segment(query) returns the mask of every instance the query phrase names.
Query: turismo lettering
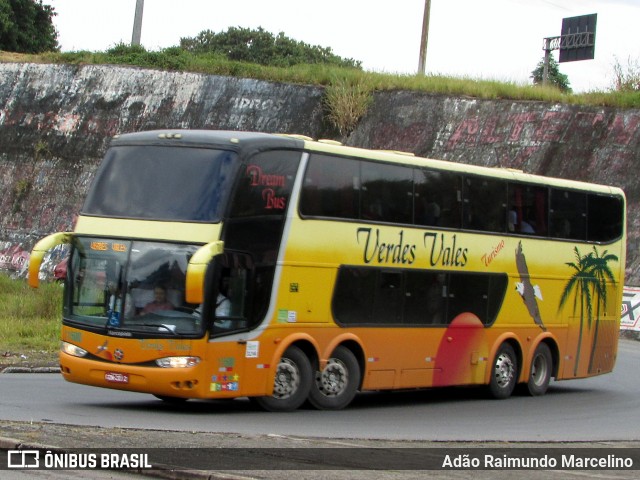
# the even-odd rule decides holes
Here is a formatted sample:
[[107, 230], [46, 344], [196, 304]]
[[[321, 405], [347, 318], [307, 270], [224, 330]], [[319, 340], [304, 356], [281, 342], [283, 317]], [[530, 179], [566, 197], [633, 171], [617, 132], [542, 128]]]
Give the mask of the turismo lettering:
[[489, 254], [486, 254], [482, 255], [481, 259], [485, 266], [489, 266], [489, 265], [498, 255], [505, 246], [505, 242], [506, 241], [502, 240], [493, 249]]

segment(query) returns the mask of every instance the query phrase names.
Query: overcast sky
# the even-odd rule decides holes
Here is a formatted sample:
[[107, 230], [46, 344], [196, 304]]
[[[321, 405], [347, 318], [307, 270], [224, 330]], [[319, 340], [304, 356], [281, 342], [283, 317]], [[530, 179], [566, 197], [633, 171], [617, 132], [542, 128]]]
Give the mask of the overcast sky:
[[[625, 66], [629, 59], [640, 63], [640, 40], [637, 33], [640, 20], [640, 0], [431, 0], [431, 17], [425, 73], [516, 82], [520, 84], [530, 83], [530, 73], [543, 57], [543, 37], [559, 36], [563, 18], [598, 13], [595, 59], [561, 64], [560, 71], [568, 75], [573, 91], [608, 90], [613, 84], [613, 66], [616, 59]], [[224, 31], [230, 27], [262, 28], [275, 34], [282, 32], [288, 37], [314, 45], [329, 47], [339, 56], [359, 60], [366, 70], [392, 73], [413, 74], [417, 72], [425, 0], [316, 0], [145, 0], [141, 42], [149, 51], [178, 45], [181, 37], [193, 37], [203, 30]], [[131, 41], [136, 0], [42, 0], [53, 7], [58, 14], [54, 19], [63, 51], [87, 50], [94, 51], [104, 50], [121, 42], [127, 43]]]

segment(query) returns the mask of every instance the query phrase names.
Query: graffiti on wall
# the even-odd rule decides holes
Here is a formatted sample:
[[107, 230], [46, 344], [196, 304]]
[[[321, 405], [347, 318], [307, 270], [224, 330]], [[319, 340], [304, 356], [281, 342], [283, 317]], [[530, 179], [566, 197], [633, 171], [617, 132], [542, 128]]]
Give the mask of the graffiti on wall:
[[0, 243], [0, 271], [6, 271], [13, 277], [25, 276], [28, 268], [28, 264], [30, 255], [28, 251], [24, 250], [21, 246], [22, 245], [6, 243]]
[[640, 288], [636, 287], [624, 287], [623, 300], [621, 312], [621, 330], [630, 330], [640, 332]]
[[[21, 244], [12, 244], [8, 242], [0, 243], [0, 272], [6, 273], [12, 278], [26, 278], [28, 271], [30, 255], [29, 251], [25, 250]], [[42, 280], [49, 280], [54, 278], [54, 271], [56, 266], [68, 255], [69, 251], [68, 245], [58, 245], [45, 254], [40, 270], [39, 277]]]

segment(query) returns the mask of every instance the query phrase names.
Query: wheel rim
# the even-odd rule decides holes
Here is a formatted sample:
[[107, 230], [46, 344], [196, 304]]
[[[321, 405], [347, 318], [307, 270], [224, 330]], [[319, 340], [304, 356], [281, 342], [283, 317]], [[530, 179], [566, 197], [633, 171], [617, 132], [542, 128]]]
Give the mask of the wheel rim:
[[338, 396], [347, 388], [349, 379], [348, 369], [344, 363], [338, 359], [332, 358], [322, 372], [318, 372], [316, 379], [317, 386], [320, 392], [327, 396]]
[[294, 362], [287, 358], [282, 358], [278, 366], [275, 378], [273, 397], [280, 399], [285, 399], [291, 397], [297, 390], [301, 381], [299, 368]]
[[543, 355], [537, 355], [534, 360], [532, 367], [531, 377], [535, 385], [539, 386], [544, 384], [548, 373], [548, 366], [546, 361]]
[[509, 386], [512, 381], [514, 377], [515, 372], [514, 363], [510, 356], [506, 353], [502, 353], [497, 357], [494, 369], [494, 374], [497, 385], [502, 388]]

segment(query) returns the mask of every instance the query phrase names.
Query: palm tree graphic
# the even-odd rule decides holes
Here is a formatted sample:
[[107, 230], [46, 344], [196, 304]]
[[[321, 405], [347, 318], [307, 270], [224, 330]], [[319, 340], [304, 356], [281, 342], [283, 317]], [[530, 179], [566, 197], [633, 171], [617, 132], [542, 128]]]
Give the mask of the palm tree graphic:
[[573, 294], [573, 315], [579, 310], [580, 324], [574, 371], [576, 377], [580, 358], [585, 319], [590, 332], [592, 327], [594, 316], [592, 299], [595, 295], [596, 315], [595, 328], [591, 350], [589, 369], [591, 371], [595, 354], [599, 323], [600, 311], [606, 311], [607, 293], [607, 280], [615, 285], [615, 278], [607, 263], [614, 261], [618, 261], [618, 257], [605, 250], [600, 255], [595, 245], [592, 252], [582, 255], [577, 247], [574, 247], [575, 261], [565, 263], [573, 269], [573, 274], [565, 286], [559, 303], [558, 312], [562, 309]]
[[600, 324], [600, 311], [606, 311], [607, 301], [607, 281], [614, 285], [616, 283], [614, 275], [608, 264], [610, 262], [617, 262], [618, 258], [615, 254], [610, 254], [605, 249], [600, 256], [594, 245], [593, 250], [593, 255], [591, 258], [591, 270], [596, 280], [596, 285], [595, 292], [597, 297], [596, 306], [596, 312], [595, 327], [592, 346], [590, 356], [588, 372], [592, 373], [594, 366], [594, 362]]

